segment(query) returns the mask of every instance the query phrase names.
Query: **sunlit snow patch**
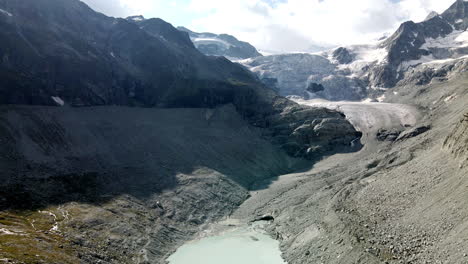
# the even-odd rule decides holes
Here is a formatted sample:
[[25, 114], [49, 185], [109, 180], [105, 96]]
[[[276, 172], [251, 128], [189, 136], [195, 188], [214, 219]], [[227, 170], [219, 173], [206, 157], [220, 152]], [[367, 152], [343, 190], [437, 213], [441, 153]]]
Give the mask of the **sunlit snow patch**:
[[64, 106], [65, 102], [59, 97], [53, 96], [51, 97], [54, 101], [54, 102], [61, 106]]
[[422, 64], [423, 65], [433, 65], [449, 63], [449, 62], [461, 60], [466, 59], [468, 59], [468, 55], [465, 55], [457, 58], [437, 59], [432, 56], [434, 55], [429, 55], [427, 56], [423, 56], [420, 58], [421, 59], [402, 62], [399, 68], [399, 70], [406, 70], [410, 67]]
[[468, 32], [466, 31], [462, 31], [456, 30], [444, 37], [440, 37], [435, 39], [431, 38], [427, 38], [421, 48], [423, 49], [438, 48], [454, 48], [467, 47], [468, 45]]
[[[384, 64], [387, 60], [388, 52], [386, 48], [382, 48], [377, 45], [356, 45], [352, 46], [346, 47], [356, 58], [349, 64], [341, 64], [337, 66], [341, 70], [345, 70], [347, 69], [351, 71], [353, 77], [358, 77], [361, 75], [365, 74], [365, 67], [374, 64], [380, 65], [378, 64]], [[329, 58], [330, 61], [333, 61], [333, 59]]]
[[7, 11], [2, 9], [0, 9], [0, 13], [1, 13], [8, 16], [12, 17], [13, 15]]
[[194, 44], [198, 47], [200, 45], [215, 45], [220, 46], [225, 49], [227, 49], [231, 47], [232, 45], [227, 42], [220, 39], [207, 37], [199, 37], [197, 38], [193, 38], [191, 39]]
[[379, 102], [384, 102], [384, 101], [386, 97], [387, 96], [383, 95], [377, 98], [378, 103]]

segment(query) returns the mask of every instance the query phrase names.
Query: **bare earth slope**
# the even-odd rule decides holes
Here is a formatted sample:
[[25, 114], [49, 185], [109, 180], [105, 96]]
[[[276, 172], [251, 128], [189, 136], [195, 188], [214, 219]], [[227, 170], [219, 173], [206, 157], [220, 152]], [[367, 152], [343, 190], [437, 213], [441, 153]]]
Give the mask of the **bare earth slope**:
[[[434, 82], [425, 86], [409, 86], [396, 88], [400, 95], [388, 95], [390, 101], [415, 105], [415, 107], [384, 105], [379, 106], [342, 103], [332, 103], [330, 107], [340, 107], [351, 119], [365, 108], [369, 111], [365, 116], [379, 120], [376, 125], [388, 126], [387, 120], [392, 120], [391, 116], [410, 117], [416, 124], [409, 123], [407, 118], [401, 119], [401, 123], [392, 123], [402, 129], [401, 125], [429, 126], [433, 128], [421, 134], [413, 133], [414, 128], [407, 128], [396, 141], [379, 141], [374, 139], [378, 130], [362, 119], [352, 121], [357, 127], [368, 129], [369, 137], [366, 147], [359, 153], [334, 155], [320, 162], [309, 172], [283, 176], [263, 190], [251, 192], [252, 196], [231, 216], [236, 219], [254, 218], [258, 215], [271, 215], [275, 219], [269, 227], [270, 232], [281, 241], [284, 256], [289, 263], [467, 263], [468, 211], [466, 207], [468, 182], [466, 163], [466, 118], [468, 95], [466, 85], [467, 75], [463, 74], [447, 82]], [[408, 115], [400, 113], [412, 108]]]

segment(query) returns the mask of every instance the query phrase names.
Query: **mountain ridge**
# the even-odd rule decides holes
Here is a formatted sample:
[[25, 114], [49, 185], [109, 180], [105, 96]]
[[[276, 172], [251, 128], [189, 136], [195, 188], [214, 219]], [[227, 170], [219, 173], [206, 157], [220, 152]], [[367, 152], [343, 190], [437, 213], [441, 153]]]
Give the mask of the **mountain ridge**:
[[240, 41], [232, 35], [224, 34], [202, 33], [197, 33], [190, 30], [184, 27], [178, 27], [179, 30], [188, 33], [195, 46], [203, 53], [206, 55], [217, 56], [224, 56], [230, 59], [235, 60], [259, 57], [263, 56], [256, 49], [256, 48], [247, 42]]
[[[468, 45], [466, 29], [468, 28], [468, 2], [458, 0], [440, 15], [435, 15], [419, 23], [411, 21], [404, 22], [392, 35], [374, 44], [341, 47], [325, 52], [313, 54], [304, 53], [300, 56], [293, 54], [271, 55], [264, 58], [248, 59], [241, 62], [259, 76], [266, 84], [275, 83], [275, 88], [281, 95], [294, 95], [309, 98], [317, 97], [332, 100], [361, 100], [370, 99], [375, 100], [381, 96], [384, 90], [389, 89], [400, 83], [407, 83], [411, 81], [418, 83], [426, 82], [431, 80], [414, 80], [425, 74], [433, 77], [432, 71], [438, 71], [439, 67], [434, 63], [432, 69], [427, 69], [426, 64], [437, 61], [447, 60], [442, 67], [456, 69], [448, 64], [455, 64], [457, 60], [463, 60], [468, 53]], [[324, 86], [324, 90], [317, 93], [308, 94], [307, 89], [312, 84], [320, 84]], [[291, 72], [274, 69], [281, 64], [291, 68], [297, 68], [295, 72]], [[299, 57], [308, 57], [307, 61], [316, 61], [315, 64], [319, 65], [319, 61], [323, 61], [319, 67], [313, 66], [301, 59], [293, 59]], [[408, 76], [408, 67], [417, 71], [417, 76]], [[324, 75], [323, 68], [329, 69]], [[328, 62], [324, 62], [324, 57]]]

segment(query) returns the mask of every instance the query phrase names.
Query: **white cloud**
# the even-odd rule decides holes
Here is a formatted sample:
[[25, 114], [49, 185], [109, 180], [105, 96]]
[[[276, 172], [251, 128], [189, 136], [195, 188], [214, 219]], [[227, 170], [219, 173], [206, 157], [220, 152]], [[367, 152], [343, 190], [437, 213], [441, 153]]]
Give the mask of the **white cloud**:
[[[119, 17], [125, 17], [133, 15], [143, 15], [148, 18], [156, 17], [161, 18], [171, 23], [178, 23], [185, 24], [190, 22], [191, 18], [189, 14], [187, 14], [188, 10], [187, 3], [183, 4], [179, 4], [179, 0], [81, 0], [96, 10], [110, 16]], [[183, 0], [187, 2], [187, 0]]]
[[193, 21], [190, 27], [198, 31], [209, 31], [217, 33], [229, 33], [248, 41], [262, 49], [286, 51], [295, 51], [306, 50], [311, 44], [334, 44], [341, 45], [368, 42], [381, 36], [385, 33], [393, 32], [401, 23], [407, 20], [422, 21], [430, 11], [442, 12], [452, 4], [454, 0], [403, 0], [399, 2], [387, 0], [292, 0], [278, 2], [274, 5], [268, 4], [263, 0], [240, 0], [234, 1], [200, 0], [192, 0], [190, 7], [193, 12], [202, 12], [207, 15]]
[[119, 16], [127, 16], [133, 14], [142, 14], [148, 17], [160, 17], [175, 25], [183, 25], [195, 31], [232, 34], [242, 40], [248, 41], [263, 50], [291, 51], [305, 51], [312, 45], [343, 45], [368, 42], [380, 37], [385, 33], [392, 33], [403, 22], [409, 20], [422, 21], [430, 11], [444, 12], [455, 0], [306, 0], [155, 0], [83, 0], [100, 11], [110, 15]]

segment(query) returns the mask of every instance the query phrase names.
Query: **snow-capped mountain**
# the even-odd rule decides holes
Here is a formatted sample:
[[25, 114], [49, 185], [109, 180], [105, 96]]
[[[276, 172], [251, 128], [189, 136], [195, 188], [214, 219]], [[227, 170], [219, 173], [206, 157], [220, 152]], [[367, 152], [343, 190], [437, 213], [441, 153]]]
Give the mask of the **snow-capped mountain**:
[[[223, 56], [233, 61], [262, 56], [256, 49], [254, 46], [246, 42], [240, 41], [232, 35], [222, 34], [219, 35], [211, 33], [196, 33], [184, 27], [178, 27], [177, 30], [189, 36], [183, 40], [190, 39], [191, 45], [195, 46], [201, 53], [210, 56]], [[148, 30], [148, 26], [151, 32], [152, 22], [156, 19], [147, 19], [139, 14], [138, 16], [133, 16], [127, 17], [128, 21], [138, 24], [139, 26]], [[155, 36], [159, 36], [161, 34], [155, 34]], [[160, 28], [155, 31], [159, 32]]]
[[[431, 13], [423, 22], [417, 23], [410, 21], [403, 23], [394, 34], [373, 44], [341, 47], [329, 51], [312, 54], [291, 54], [275, 55], [245, 60], [240, 62], [253, 71], [266, 83], [273, 86], [283, 95], [295, 95], [307, 97], [320, 97], [332, 100], [357, 100], [366, 98], [370, 96], [376, 98], [384, 90], [400, 83], [414, 82], [422, 84], [429, 82], [436, 77], [446, 77], [452, 71], [464, 71], [468, 53], [468, 1], [458, 0], [447, 10], [441, 14]], [[321, 86], [323, 89], [312, 88]]]
[[[331, 100], [359, 100], [368, 96], [366, 89], [370, 84], [366, 81], [369, 69], [385, 62], [386, 50], [375, 45], [356, 45], [354, 46], [337, 48], [330, 51], [312, 54], [302, 53], [274, 55], [244, 60], [241, 63], [257, 74], [262, 81], [279, 92], [283, 96], [295, 95], [305, 97], [319, 97]], [[319, 89], [313, 87], [323, 87]]]
[[[308, 98], [310, 93], [314, 93], [317, 96], [333, 100], [342, 100], [346, 99], [353, 100], [358, 100], [364, 96], [364, 86], [358, 78], [354, 78], [347, 72], [343, 72], [328, 58], [322, 55], [297, 53], [298, 54], [288, 54], [265, 56], [241, 61], [241, 63], [257, 74], [264, 83], [278, 91], [282, 96], [296, 95]], [[325, 89], [318, 89], [313, 87], [320, 87], [319, 84]], [[352, 89], [344, 89], [344, 87], [349, 87]]]
[[229, 59], [234, 60], [244, 59], [257, 57], [262, 56], [256, 49], [255, 47], [250, 44], [246, 42], [240, 41], [233, 36], [225, 34], [221, 34], [219, 35], [211, 33], [197, 33], [190, 30], [184, 27], [179, 27], [178, 29], [189, 34], [190, 38], [198, 50], [199, 50], [206, 55], [219, 56], [223, 56]]

